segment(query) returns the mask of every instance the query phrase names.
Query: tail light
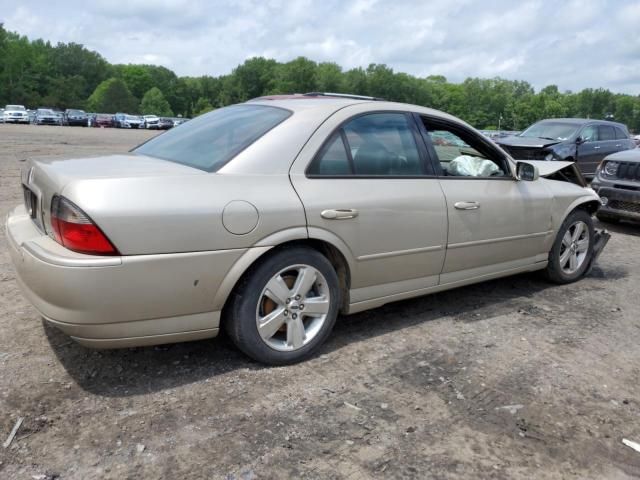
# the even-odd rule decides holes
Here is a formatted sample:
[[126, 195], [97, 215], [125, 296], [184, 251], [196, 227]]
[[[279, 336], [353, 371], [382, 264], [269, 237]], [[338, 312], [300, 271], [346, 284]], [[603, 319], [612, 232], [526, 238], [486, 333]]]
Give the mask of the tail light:
[[51, 211], [51, 223], [56, 241], [68, 249], [78, 252], [87, 254], [106, 255], [118, 255], [119, 253], [110, 241], [86, 213], [66, 198], [59, 196], [54, 196], [52, 200]]

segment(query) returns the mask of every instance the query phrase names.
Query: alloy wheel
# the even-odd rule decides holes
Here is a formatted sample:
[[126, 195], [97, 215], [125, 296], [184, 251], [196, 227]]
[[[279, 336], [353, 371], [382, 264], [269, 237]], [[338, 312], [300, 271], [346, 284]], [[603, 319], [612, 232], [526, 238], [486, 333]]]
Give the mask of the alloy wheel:
[[568, 228], [563, 237], [560, 250], [560, 267], [565, 274], [571, 275], [580, 269], [587, 257], [589, 249], [589, 228], [585, 222], [580, 220], [575, 222]]
[[326, 280], [320, 271], [311, 266], [299, 264], [284, 268], [274, 275], [267, 283], [260, 296], [256, 310], [256, 323], [259, 335], [268, 346], [278, 351], [293, 351], [302, 348], [315, 338], [320, 331], [328, 316], [331, 304], [330, 291]]

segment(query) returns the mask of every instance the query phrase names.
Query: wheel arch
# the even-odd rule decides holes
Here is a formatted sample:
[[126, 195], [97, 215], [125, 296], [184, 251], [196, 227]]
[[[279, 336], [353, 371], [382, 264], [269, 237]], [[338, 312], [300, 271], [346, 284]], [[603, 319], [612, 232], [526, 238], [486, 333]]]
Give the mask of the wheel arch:
[[573, 211], [577, 209], [581, 209], [586, 211], [593, 216], [598, 210], [600, 206], [600, 201], [592, 196], [586, 197], [581, 197], [573, 201], [565, 210], [562, 216], [557, 223], [556, 228], [557, 232], [566, 219]]
[[352, 267], [344, 251], [326, 238], [311, 237], [306, 235], [305, 228], [305, 237], [299, 238], [300, 232], [287, 234], [280, 232], [268, 238], [279, 238], [281, 242], [270, 245], [264, 245], [266, 239], [260, 242], [254, 247], [248, 249], [235, 263], [226, 275], [214, 298], [214, 310], [223, 310], [231, 296], [246, 275], [254, 268], [275, 252], [294, 247], [305, 247], [313, 249], [319, 252], [327, 258], [334, 268], [338, 277], [342, 298], [340, 311], [346, 312], [349, 304], [349, 295]]

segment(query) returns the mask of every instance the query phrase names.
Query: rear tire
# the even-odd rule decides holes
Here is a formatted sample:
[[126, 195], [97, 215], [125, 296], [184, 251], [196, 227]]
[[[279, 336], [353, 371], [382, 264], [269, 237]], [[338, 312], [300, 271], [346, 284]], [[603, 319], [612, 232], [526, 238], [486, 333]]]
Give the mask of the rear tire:
[[581, 278], [589, 267], [593, 255], [594, 237], [593, 219], [589, 213], [581, 209], [577, 209], [570, 213], [561, 226], [549, 255], [548, 264], [546, 271], [546, 275], [549, 280], [559, 284], [566, 284], [574, 282]]
[[341, 296], [337, 274], [328, 259], [316, 250], [303, 247], [292, 247], [278, 250], [249, 270], [234, 291], [224, 311], [223, 325], [230, 338], [239, 349], [256, 361], [271, 365], [285, 365], [299, 362], [312, 356], [331, 333], [337, 317]]

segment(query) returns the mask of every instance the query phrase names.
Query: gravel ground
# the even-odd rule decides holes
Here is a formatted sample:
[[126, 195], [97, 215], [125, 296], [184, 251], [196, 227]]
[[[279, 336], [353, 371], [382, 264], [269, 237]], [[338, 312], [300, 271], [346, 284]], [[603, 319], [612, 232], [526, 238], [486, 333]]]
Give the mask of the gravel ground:
[[[86, 350], [43, 322], [18, 290], [3, 228], [0, 232], [0, 442], [4, 442], [19, 416], [25, 418], [10, 448], [0, 448], [0, 479], [177, 478], [238, 479], [275, 478], [348, 479], [444, 478], [548, 479], [555, 478], [639, 478], [640, 454], [622, 444], [623, 437], [640, 442], [640, 294], [640, 227], [628, 224], [611, 227], [613, 237], [590, 276], [569, 286], [553, 286], [532, 273], [388, 305], [379, 309], [339, 319], [333, 335], [317, 357], [303, 364], [268, 369], [243, 357], [224, 338], [159, 347], [103, 351]], [[141, 131], [0, 125], [0, 217], [21, 201], [19, 169], [25, 157], [40, 155], [72, 156], [125, 151], [155, 133]]]

